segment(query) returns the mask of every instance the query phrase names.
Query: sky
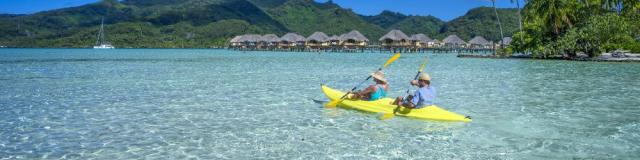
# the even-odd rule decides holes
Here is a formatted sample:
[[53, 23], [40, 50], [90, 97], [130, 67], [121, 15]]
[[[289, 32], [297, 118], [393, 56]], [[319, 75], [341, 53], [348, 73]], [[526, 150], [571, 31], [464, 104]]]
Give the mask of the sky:
[[[388, 10], [405, 14], [416, 15], [431, 15], [439, 18], [443, 20], [448, 21], [465, 14], [469, 9], [482, 6], [490, 6], [492, 5], [490, 0], [332, 0], [336, 3], [345, 8], [351, 8], [356, 13], [364, 15], [374, 15], [378, 14], [384, 10]], [[97, 0], [0, 0], [0, 13], [21, 14], [25, 14], [54, 9], [78, 6], [99, 1]], [[517, 6], [509, 1], [511, 0], [497, 0], [496, 5], [500, 8], [514, 8]], [[314, 0], [318, 2], [325, 2], [328, 0]], [[525, 4], [520, 0], [521, 4]]]

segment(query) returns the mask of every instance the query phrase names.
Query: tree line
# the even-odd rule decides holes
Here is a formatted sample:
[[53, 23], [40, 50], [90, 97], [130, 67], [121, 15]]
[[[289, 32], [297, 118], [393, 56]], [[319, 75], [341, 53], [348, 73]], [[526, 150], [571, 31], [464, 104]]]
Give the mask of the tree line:
[[520, 13], [522, 14], [522, 29], [514, 34], [513, 39], [510, 47], [505, 49], [505, 52], [511, 52], [528, 53], [538, 58], [547, 58], [563, 56], [566, 57], [576, 57], [579, 53], [583, 53], [591, 57], [597, 57], [603, 53], [618, 49], [629, 50], [636, 53], [640, 53], [640, 1], [636, 0], [529, 0]]

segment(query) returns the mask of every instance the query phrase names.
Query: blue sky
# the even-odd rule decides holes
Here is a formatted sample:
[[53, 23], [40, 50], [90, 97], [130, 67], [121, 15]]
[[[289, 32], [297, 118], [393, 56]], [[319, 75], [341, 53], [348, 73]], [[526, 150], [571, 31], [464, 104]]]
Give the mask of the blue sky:
[[[431, 15], [447, 21], [459, 16], [464, 15], [469, 9], [481, 6], [491, 6], [491, 2], [488, 0], [332, 0], [336, 3], [346, 8], [351, 8], [357, 13], [365, 15], [375, 15], [385, 10], [389, 10], [406, 14], [419, 15]], [[61, 8], [77, 6], [98, 1], [99, 0], [0, 0], [0, 13], [10, 13], [15, 14], [34, 13], [40, 11]], [[515, 8], [515, 4], [510, 3], [510, 0], [497, 0], [497, 6], [501, 8]], [[315, 0], [319, 2], [325, 2], [328, 0]], [[521, 1], [521, 5], [524, 3]]]

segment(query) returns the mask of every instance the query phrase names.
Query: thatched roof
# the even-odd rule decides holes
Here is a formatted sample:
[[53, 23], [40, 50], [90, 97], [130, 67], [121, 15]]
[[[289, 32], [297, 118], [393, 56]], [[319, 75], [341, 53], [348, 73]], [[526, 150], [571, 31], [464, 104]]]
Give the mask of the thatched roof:
[[265, 42], [272, 43], [279, 42], [280, 40], [280, 39], [277, 35], [273, 34], [265, 34], [267, 35], [262, 36], [260, 40], [260, 42]]
[[488, 45], [490, 44], [486, 39], [481, 36], [476, 36], [468, 42], [471, 44], [480, 45]]
[[456, 45], [463, 44], [467, 43], [456, 35], [450, 35], [444, 39], [443, 42], [446, 44], [453, 44]]
[[248, 35], [244, 35], [238, 40], [241, 42], [257, 42], [261, 40], [262, 38], [262, 36], [261, 35], [253, 34], [246, 34]]
[[305, 37], [299, 35], [295, 33], [288, 33], [284, 35], [280, 38], [282, 40], [280, 41], [291, 42], [302, 42], [306, 41]]
[[423, 43], [427, 43], [432, 41], [432, 39], [427, 36], [423, 34], [414, 34], [416, 35], [412, 35], [410, 38], [410, 39], [415, 41], [419, 41]]
[[329, 38], [325, 33], [321, 32], [315, 32], [306, 39], [308, 41], [314, 41], [321, 42], [325, 42], [329, 40]]
[[229, 41], [232, 43], [239, 43], [240, 41], [239, 40], [243, 37], [241, 36], [236, 36]]
[[340, 37], [336, 35], [334, 35], [330, 37], [329, 36], [328, 41], [336, 41], [340, 40]]
[[380, 38], [379, 41], [383, 41], [387, 39], [394, 41], [409, 40], [410, 40], [410, 36], [409, 38], [406, 34], [399, 30], [391, 30], [391, 31]]
[[512, 38], [510, 37], [503, 37], [505, 38], [501, 41], [500, 42], [501, 45], [504, 40], [504, 45], [510, 45], [511, 41], [512, 43]]
[[367, 38], [358, 31], [356, 30], [354, 30], [346, 34], [341, 35], [340, 38], [342, 40], [347, 40], [351, 39], [357, 41], [369, 41], [369, 39]]

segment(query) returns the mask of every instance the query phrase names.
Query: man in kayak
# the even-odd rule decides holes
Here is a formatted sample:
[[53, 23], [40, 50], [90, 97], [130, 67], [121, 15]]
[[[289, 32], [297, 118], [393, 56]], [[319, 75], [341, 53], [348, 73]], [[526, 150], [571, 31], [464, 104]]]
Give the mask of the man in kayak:
[[414, 93], [413, 95], [410, 95], [405, 98], [401, 96], [396, 99], [392, 104], [408, 108], [415, 109], [419, 109], [428, 106], [433, 105], [434, 101], [436, 97], [436, 91], [434, 87], [430, 86], [430, 81], [431, 79], [429, 75], [425, 73], [421, 73], [418, 80], [412, 80], [410, 83], [415, 86], [420, 87]]
[[371, 85], [362, 91], [354, 92], [353, 95], [349, 98], [354, 99], [360, 99], [368, 101], [373, 101], [386, 97], [386, 93], [388, 89], [389, 86], [386, 79], [384, 77], [384, 73], [381, 71], [377, 71], [373, 73], [372, 72], [373, 81], [377, 84]]

